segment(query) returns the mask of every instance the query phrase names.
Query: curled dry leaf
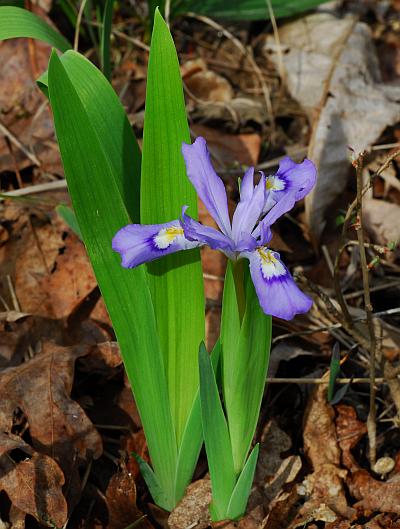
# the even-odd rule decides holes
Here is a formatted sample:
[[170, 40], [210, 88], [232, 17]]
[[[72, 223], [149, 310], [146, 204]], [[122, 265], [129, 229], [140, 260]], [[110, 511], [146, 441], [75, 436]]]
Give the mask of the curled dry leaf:
[[351, 453], [351, 449], [355, 447], [361, 438], [366, 432], [366, 425], [358, 420], [355, 410], [351, 407], [342, 405], [337, 407], [338, 415], [336, 423], [339, 443], [343, 454], [343, 463], [350, 471], [346, 482], [350, 492], [353, 497], [359, 500], [355, 507], [362, 509], [368, 513], [376, 511], [400, 514], [400, 484], [398, 471], [386, 481], [378, 481], [371, 476], [368, 471], [360, 467]]
[[[60, 527], [64, 524], [67, 518], [67, 504], [62, 493], [62, 487], [65, 482], [63, 472], [55, 461], [49, 456], [36, 452], [18, 436], [1, 432], [0, 437], [0, 489], [6, 492], [12, 504], [13, 527], [24, 527], [25, 515], [29, 514], [35, 517], [41, 524]], [[12, 450], [19, 450], [27, 454], [25, 459], [14, 460]]]
[[184, 64], [181, 69], [183, 80], [188, 90], [192, 94], [198, 99], [202, 101], [221, 102], [226, 102], [232, 100], [233, 96], [233, 90], [227, 79], [216, 73], [208, 69], [206, 64], [202, 58], [189, 61]]
[[107, 527], [109, 529], [125, 529], [133, 524], [139, 529], [152, 529], [152, 525], [136, 506], [136, 487], [134, 479], [123, 464], [121, 470], [112, 476], [107, 488], [105, 496], [105, 500], [107, 504], [109, 520]]
[[350, 166], [349, 145], [357, 152], [363, 151], [377, 140], [385, 128], [396, 123], [400, 118], [400, 87], [382, 83], [377, 55], [374, 48], [369, 27], [350, 16], [340, 19], [328, 13], [319, 13], [302, 18], [281, 27], [278, 34], [285, 53], [278, 54], [273, 36], [267, 39], [265, 48], [268, 55], [278, 65], [282, 57], [289, 92], [305, 109], [313, 125], [313, 131], [308, 156], [318, 165], [318, 181], [314, 190], [306, 199], [306, 209], [310, 228], [317, 240], [324, 229], [326, 209], [345, 187]]

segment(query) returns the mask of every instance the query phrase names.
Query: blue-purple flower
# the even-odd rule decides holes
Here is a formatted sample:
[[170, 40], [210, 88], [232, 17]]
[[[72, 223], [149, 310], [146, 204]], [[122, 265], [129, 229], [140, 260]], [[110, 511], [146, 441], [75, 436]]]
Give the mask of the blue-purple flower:
[[175, 252], [205, 245], [221, 251], [233, 260], [247, 258], [250, 263], [250, 272], [261, 307], [266, 314], [289, 320], [297, 314], [307, 312], [313, 303], [297, 286], [287, 268], [282, 262], [278, 253], [270, 249], [268, 245], [272, 237], [271, 226], [278, 218], [287, 212], [312, 189], [316, 180], [316, 170], [314, 165], [308, 158], [298, 165], [288, 157], [283, 159], [276, 174], [267, 177], [262, 173], [258, 184], [254, 186], [254, 168], [249, 168], [243, 177], [240, 188], [240, 199], [231, 222], [228, 211], [228, 203], [224, 184], [213, 168], [204, 138], [198, 137], [192, 145], [183, 144], [182, 151], [185, 160], [188, 176], [202, 201], [216, 222], [220, 230], [201, 224], [186, 214], [187, 206], [182, 207], [182, 217], [163, 224], [148, 225], [130, 224], [119, 230], [113, 239], [112, 248], [122, 256], [122, 267], [131, 268]]

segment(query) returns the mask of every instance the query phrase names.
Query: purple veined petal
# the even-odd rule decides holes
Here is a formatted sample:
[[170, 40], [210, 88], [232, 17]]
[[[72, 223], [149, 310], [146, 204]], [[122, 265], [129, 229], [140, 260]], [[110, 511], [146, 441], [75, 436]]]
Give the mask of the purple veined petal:
[[247, 233], [242, 233], [239, 241], [235, 246], [235, 251], [238, 252], [244, 252], [244, 253], [253, 251], [258, 245], [259, 247], [259, 243], [251, 234]]
[[185, 238], [191, 241], [196, 242], [200, 245], [206, 245], [213, 249], [220, 250], [224, 252], [229, 258], [234, 258], [234, 251], [233, 242], [229, 237], [210, 226], [206, 226], [186, 215], [187, 206], [182, 207], [182, 218], [180, 224], [184, 231]]
[[267, 226], [271, 226], [276, 220], [286, 213], [292, 209], [295, 204], [296, 200], [294, 191], [285, 195], [277, 202], [265, 216], [258, 225], [255, 229], [252, 234], [254, 238], [259, 238], [263, 229]]
[[250, 199], [248, 200], [243, 200], [242, 195], [234, 213], [232, 223], [232, 238], [238, 245], [242, 233], [246, 233], [250, 234], [253, 230], [263, 210], [265, 202], [265, 176], [263, 175], [254, 190]]
[[297, 286], [287, 268], [281, 261], [278, 253], [270, 250], [266, 247], [259, 247], [247, 255], [250, 261], [250, 272], [261, 307], [265, 313], [282, 319], [289, 320], [293, 318], [296, 314], [308, 312], [312, 305], [312, 300], [301, 291]]
[[302, 199], [309, 193], [316, 182], [316, 168], [312, 161], [306, 159], [301, 163], [297, 163], [287, 157], [281, 160], [277, 173], [273, 175], [269, 175], [266, 180], [267, 195], [263, 213], [267, 213], [275, 204], [281, 200], [288, 194], [294, 194], [296, 201]]
[[184, 235], [184, 231], [178, 219], [164, 224], [147, 225], [135, 224], [131, 224], [124, 227], [117, 232], [112, 241], [112, 249], [120, 254], [122, 258], [121, 265], [126, 268], [133, 268], [177, 251], [189, 249], [199, 246], [198, 242], [187, 240]]
[[209, 212], [212, 216], [223, 233], [229, 236], [231, 235], [231, 226], [229, 217], [227, 197], [224, 184], [220, 178], [215, 172], [211, 162], [205, 139], [199, 136], [192, 145], [182, 143], [182, 151], [185, 161], [188, 177], [195, 188], [197, 193]]
[[241, 182], [240, 187], [240, 201], [248, 201], [252, 198], [254, 189], [254, 167], [250, 167], [245, 173]]
[[279, 168], [276, 176], [281, 177], [290, 183], [290, 188], [296, 189], [296, 201], [302, 199], [309, 193], [316, 183], [317, 173], [314, 163], [310, 160], [306, 159], [301, 163], [296, 163], [288, 157], [286, 157], [279, 163]]

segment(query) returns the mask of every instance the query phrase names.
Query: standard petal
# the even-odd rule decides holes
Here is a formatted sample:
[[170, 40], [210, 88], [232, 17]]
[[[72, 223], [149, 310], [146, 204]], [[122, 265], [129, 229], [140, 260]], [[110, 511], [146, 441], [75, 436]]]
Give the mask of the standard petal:
[[227, 197], [224, 184], [218, 175], [214, 171], [210, 158], [205, 139], [199, 136], [192, 145], [182, 143], [182, 153], [185, 160], [188, 177], [195, 188], [200, 198], [218, 225], [222, 232], [229, 236], [231, 233], [231, 228], [228, 209]]
[[185, 206], [182, 211], [182, 218], [181, 223], [186, 239], [196, 242], [200, 245], [206, 245], [213, 249], [220, 250], [233, 259], [234, 253], [233, 241], [228, 236], [209, 226], [206, 226], [196, 221], [185, 213], [187, 207]]
[[263, 174], [250, 199], [248, 200], [243, 200], [242, 195], [234, 214], [232, 222], [232, 237], [235, 242], [239, 243], [240, 239], [244, 233], [250, 234], [253, 230], [263, 210], [265, 202], [265, 178]]
[[279, 163], [279, 168], [277, 172], [277, 176], [282, 178], [287, 181], [289, 185], [289, 189], [295, 190], [296, 196], [295, 194], [296, 201], [302, 199], [309, 193], [316, 183], [317, 172], [314, 164], [311, 160], [306, 159], [301, 163], [296, 163], [288, 157], [286, 157]]
[[312, 300], [301, 291], [297, 286], [285, 265], [281, 261], [278, 253], [272, 251], [265, 247], [260, 247], [247, 255], [250, 261], [250, 272], [261, 307], [265, 313], [287, 320], [292, 319], [296, 314], [308, 312], [312, 305]]
[[309, 193], [316, 182], [316, 170], [315, 166], [311, 160], [306, 159], [301, 163], [297, 163], [286, 156], [280, 163], [277, 173], [273, 175], [269, 175], [266, 179], [266, 187], [267, 191], [265, 205], [263, 211], [265, 215], [275, 204], [279, 202], [288, 195], [294, 196], [295, 201], [301, 200]]
[[199, 246], [199, 243], [187, 240], [179, 220], [175, 220], [164, 224], [147, 225], [135, 224], [130, 224], [119, 230], [112, 240], [112, 248], [121, 255], [122, 259], [121, 263], [124, 268], [132, 268], [175, 252]]
[[240, 187], [240, 201], [249, 201], [252, 197], [254, 189], [254, 167], [250, 167], [245, 173], [241, 182]]

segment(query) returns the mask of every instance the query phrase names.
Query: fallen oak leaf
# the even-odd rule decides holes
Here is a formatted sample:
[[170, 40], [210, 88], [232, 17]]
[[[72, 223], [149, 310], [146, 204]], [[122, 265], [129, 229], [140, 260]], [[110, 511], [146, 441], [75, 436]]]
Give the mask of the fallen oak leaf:
[[[51, 457], [36, 452], [18, 436], [1, 432], [0, 437], [0, 489], [6, 492], [12, 504], [12, 512], [16, 527], [24, 527], [25, 514], [33, 515], [41, 524], [60, 527], [64, 524], [67, 518], [67, 504], [61, 490], [65, 482], [63, 473], [59, 466]], [[13, 461], [12, 450], [21, 450], [30, 456], [20, 461]]]
[[33, 446], [36, 450], [55, 459], [60, 465], [66, 475], [70, 476], [76, 466], [75, 458], [85, 461], [91, 458], [98, 458], [102, 452], [102, 444], [100, 436], [78, 403], [69, 398], [71, 393], [75, 359], [87, 355], [92, 349], [88, 346], [62, 347], [49, 343], [45, 343], [42, 351], [31, 360], [19, 366], [7, 369], [0, 373], [0, 429], [5, 432], [12, 432], [14, 411], [20, 409], [27, 418]]

